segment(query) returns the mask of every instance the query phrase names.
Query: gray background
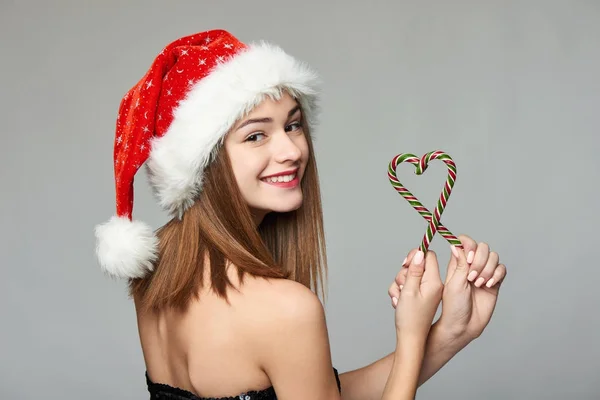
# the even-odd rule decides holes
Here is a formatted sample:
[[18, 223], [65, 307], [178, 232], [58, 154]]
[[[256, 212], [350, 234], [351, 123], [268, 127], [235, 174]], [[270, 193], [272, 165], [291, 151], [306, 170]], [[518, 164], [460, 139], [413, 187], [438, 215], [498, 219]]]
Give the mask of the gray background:
[[[103, 277], [94, 257], [93, 225], [107, 220], [114, 212], [111, 153], [117, 107], [123, 93], [141, 77], [163, 45], [180, 36], [212, 28], [226, 28], [244, 41], [267, 39], [313, 65], [323, 77], [323, 114], [316, 144], [321, 177], [330, 266], [329, 297], [327, 311], [334, 364], [341, 372], [360, 367], [393, 351], [395, 323], [386, 290], [406, 253], [419, 244], [426, 224], [391, 187], [386, 176], [387, 163], [401, 151], [421, 155], [436, 148], [447, 151], [458, 164], [458, 179], [443, 221], [455, 234], [464, 233], [490, 244], [510, 269], [495, 315], [483, 336], [460, 353], [418, 392], [419, 399], [590, 399], [600, 397], [600, 347], [593, 339], [599, 337], [597, 231], [600, 221], [597, 215], [600, 81], [600, 1], [273, 1], [254, 1], [2, 2], [0, 7], [2, 162], [1, 175], [0, 242], [2, 277], [0, 284], [0, 399], [147, 398], [133, 308], [123, 284]], [[434, 163], [423, 178], [415, 176], [409, 165], [399, 168], [404, 183], [432, 208], [446, 176], [443, 163]], [[134, 216], [158, 227], [167, 220], [154, 201], [143, 173], [137, 180]], [[437, 235], [432, 245], [444, 269], [449, 255], [448, 245]]]

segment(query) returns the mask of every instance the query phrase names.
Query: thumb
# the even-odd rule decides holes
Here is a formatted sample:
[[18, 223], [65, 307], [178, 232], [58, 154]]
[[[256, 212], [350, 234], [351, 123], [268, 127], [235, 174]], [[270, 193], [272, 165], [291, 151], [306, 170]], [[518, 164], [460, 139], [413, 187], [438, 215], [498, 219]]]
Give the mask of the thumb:
[[409, 265], [405, 283], [402, 292], [417, 293], [420, 291], [421, 282], [424, 272], [424, 254], [420, 249], [412, 259]]
[[456, 260], [456, 266], [452, 277], [456, 276], [458, 278], [466, 281], [467, 275], [468, 277], [469, 267], [464, 250], [462, 249], [458, 249], [456, 246], [452, 245], [451, 248], [452, 253]]

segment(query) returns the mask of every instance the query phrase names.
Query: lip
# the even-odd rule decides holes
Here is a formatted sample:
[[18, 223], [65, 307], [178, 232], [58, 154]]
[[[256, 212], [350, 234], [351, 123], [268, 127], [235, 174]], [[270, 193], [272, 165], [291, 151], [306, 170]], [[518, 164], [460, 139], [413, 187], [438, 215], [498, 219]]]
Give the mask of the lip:
[[[296, 169], [285, 171], [275, 174], [264, 177], [260, 179], [263, 183], [280, 188], [289, 189], [295, 188], [299, 185], [300, 181], [298, 174], [300, 168], [296, 168]], [[291, 173], [295, 175], [294, 179], [288, 182], [272, 182], [266, 181], [266, 177], [267, 178], [282, 176], [287, 175], [291, 175]]]
[[262, 177], [260, 178], [261, 180], [264, 179], [268, 178], [281, 176], [286, 175], [297, 174], [299, 168], [298, 168], [290, 170], [286, 171], [285, 171], [271, 175]]
[[260, 180], [264, 183], [273, 186], [281, 188], [289, 189], [294, 188], [298, 186], [300, 181], [298, 175], [296, 174], [295, 178], [292, 180], [288, 182], [269, 182], [264, 180]]

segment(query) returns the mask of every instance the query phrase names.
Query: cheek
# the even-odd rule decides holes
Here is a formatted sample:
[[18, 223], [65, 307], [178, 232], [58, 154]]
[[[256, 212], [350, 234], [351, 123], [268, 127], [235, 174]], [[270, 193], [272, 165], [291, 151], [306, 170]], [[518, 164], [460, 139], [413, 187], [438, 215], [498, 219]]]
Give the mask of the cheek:
[[309, 158], [310, 152], [307, 139], [303, 134], [300, 141], [300, 143], [298, 143], [298, 146], [301, 150], [302, 155], [302, 159], [304, 163], [308, 163], [307, 162]]
[[239, 185], [246, 184], [257, 179], [264, 167], [259, 159], [253, 157], [248, 154], [244, 154], [239, 156], [236, 163], [234, 170], [235, 175]]
[[239, 187], [245, 180], [248, 173], [248, 162], [246, 158], [237, 148], [233, 147], [234, 148], [228, 148], [228, 154], [230, 161], [233, 174], [236, 181]]

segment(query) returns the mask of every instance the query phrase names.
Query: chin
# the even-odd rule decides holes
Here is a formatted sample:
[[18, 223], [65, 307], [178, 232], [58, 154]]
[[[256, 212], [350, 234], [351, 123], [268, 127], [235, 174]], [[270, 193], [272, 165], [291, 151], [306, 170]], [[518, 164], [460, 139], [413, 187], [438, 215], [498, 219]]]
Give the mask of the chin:
[[286, 201], [280, 201], [276, 203], [268, 204], [262, 204], [254, 208], [262, 209], [267, 212], [273, 212], [284, 213], [294, 211], [298, 209], [302, 206], [303, 202], [303, 198], [301, 197], [294, 201], [290, 200]]
[[283, 204], [274, 205], [268, 208], [273, 212], [277, 212], [282, 213], [294, 211], [300, 208], [301, 207], [303, 202], [299, 200], [299, 202]]
[[283, 207], [279, 210], [276, 210], [276, 212], [280, 212], [283, 213], [295, 211], [299, 209], [301, 207], [302, 203], [299, 204], [294, 206], [288, 207]]

